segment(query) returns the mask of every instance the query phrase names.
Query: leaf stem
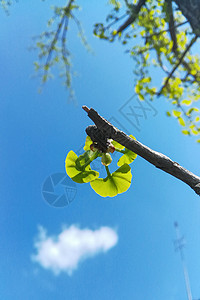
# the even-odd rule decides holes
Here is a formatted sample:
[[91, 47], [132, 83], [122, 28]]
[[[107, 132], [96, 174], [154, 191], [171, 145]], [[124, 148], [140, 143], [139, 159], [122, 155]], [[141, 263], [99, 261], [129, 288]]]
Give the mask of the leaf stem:
[[111, 174], [109, 170], [108, 166], [105, 166], [108, 178], [109, 177], [111, 177]]
[[125, 152], [125, 150], [120, 150], [122, 149], [115, 148], [115, 151], [119, 152], [124, 154]]
[[89, 157], [87, 161], [82, 167], [84, 169], [95, 159], [98, 157], [99, 153], [99, 151], [95, 151], [91, 157]]

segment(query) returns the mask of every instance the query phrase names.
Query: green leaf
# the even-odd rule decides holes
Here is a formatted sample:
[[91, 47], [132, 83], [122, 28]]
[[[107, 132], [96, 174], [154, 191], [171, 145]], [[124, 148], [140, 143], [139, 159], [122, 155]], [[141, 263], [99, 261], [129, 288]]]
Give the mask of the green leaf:
[[116, 149], [123, 150], [125, 147], [117, 142], [113, 140], [112, 143], [115, 148]]
[[185, 122], [182, 117], [179, 117], [178, 119], [179, 123], [181, 126], [185, 126]]
[[169, 118], [171, 115], [171, 114], [168, 110], [166, 113]]
[[179, 111], [174, 110], [172, 111], [174, 116], [176, 117], [180, 117], [181, 116], [181, 112]]
[[117, 164], [119, 167], [125, 164], [129, 164], [128, 165], [130, 164], [136, 159], [137, 155], [137, 154], [126, 148], [125, 147], [125, 151], [123, 156], [121, 157], [120, 158], [117, 163]]
[[130, 186], [132, 177], [131, 170], [130, 166], [128, 164], [124, 164], [124, 165], [117, 169], [114, 173], [110, 174], [105, 178], [98, 178], [90, 183], [91, 187], [93, 188], [96, 193], [103, 197], [113, 197], [128, 190]]
[[88, 136], [87, 135], [86, 139], [84, 148], [83, 148], [85, 151], [90, 150], [90, 145], [93, 143], [90, 137]]
[[198, 131], [192, 128], [191, 129], [191, 130], [194, 135], [198, 135]]
[[[111, 141], [114, 147], [119, 150], [122, 150], [126, 147], [113, 140]], [[130, 137], [135, 140], [137, 139], [132, 135], [129, 135], [129, 137]]]
[[133, 162], [137, 156], [137, 154], [126, 148], [125, 147], [125, 152], [123, 156], [119, 159], [117, 164], [118, 166], [122, 166], [124, 164], [129, 164]]
[[189, 105], [188, 106], [193, 102], [190, 100], [183, 100], [182, 99], [181, 104]]
[[49, 70], [50, 65], [49, 64], [45, 64], [44, 66], [44, 70], [47, 71]]
[[94, 180], [99, 177], [99, 173], [98, 172], [91, 169], [90, 166], [91, 165], [84, 166], [87, 162], [90, 157], [91, 157], [90, 153], [86, 152], [82, 155], [78, 157], [75, 153], [71, 150], [68, 154], [65, 161], [65, 165], [66, 171], [69, 177], [74, 181], [78, 183], [86, 183], [91, 181]]
[[185, 135], [190, 135], [190, 131], [186, 130], [182, 130], [182, 133]]
[[194, 111], [198, 112], [200, 110], [198, 108], [194, 107], [192, 108], [190, 108], [187, 113], [187, 115], [189, 115]]
[[[124, 154], [118, 161], [117, 165], [120, 166], [124, 165], [125, 164], [129, 164], [133, 162], [137, 156], [137, 154], [126, 148], [125, 147]], [[135, 140], [137, 139], [134, 136], [130, 135], [131, 138]]]
[[42, 76], [42, 81], [44, 84], [47, 80], [47, 74], [46, 74]]

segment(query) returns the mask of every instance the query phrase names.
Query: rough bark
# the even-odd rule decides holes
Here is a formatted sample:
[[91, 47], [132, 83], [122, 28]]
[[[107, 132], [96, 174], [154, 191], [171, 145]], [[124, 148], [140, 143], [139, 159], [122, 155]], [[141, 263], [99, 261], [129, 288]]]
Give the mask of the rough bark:
[[[194, 33], [199, 37], [200, 35], [200, 0], [166, 0], [166, 1], [170, 6], [172, 1], [178, 6], [178, 8], [189, 22], [191, 26]], [[137, 4], [135, 5], [134, 9], [133, 14], [128, 17], [128, 18], [122, 26], [118, 29], [118, 33], [123, 31], [136, 20], [137, 17], [140, 12], [141, 8], [145, 5], [146, 0], [139, 0]], [[175, 41], [173, 38], [171, 39]], [[176, 47], [176, 45], [173, 46]]]
[[173, 0], [177, 5], [179, 9], [185, 17], [189, 22], [192, 28], [194, 33], [198, 36], [200, 36], [200, 1], [198, 0]]
[[115, 127], [105, 119], [98, 114], [94, 109], [90, 109], [83, 105], [83, 109], [87, 112], [89, 117], [95, 124], [98, 128], [100, 130], [107, 136], [126, 147], [128, 149], [134, 152], [152, 164], [156, 167], [162, 170], [167, 173], [168, 173], [182, 181], [188, 185], [194, 190], [196, 194], [200, 195], [200, 177], [196, 175], [184, 168], [176, 162], [170, 159], [170, 158], [163, 154], [153, 150], [136, 140], [134, 140], [124, 133]]

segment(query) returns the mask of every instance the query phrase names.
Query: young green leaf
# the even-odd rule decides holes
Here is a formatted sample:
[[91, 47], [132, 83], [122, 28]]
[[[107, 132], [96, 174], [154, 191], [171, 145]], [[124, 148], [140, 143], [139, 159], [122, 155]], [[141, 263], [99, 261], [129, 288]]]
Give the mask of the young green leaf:
[[182, 117], [178, 117], [179, 124], [182, 126], [185, 126], [185, 122]]
[[189, 105], [188, 106], [193, 102], [190, 100], [183, 100], [182, 99], [181, 104]]
[[86, 150], [84, 151], [90, 150], [90, 145], [93, 143], [90, 137], [88, 135], [86, 138], [85, 144], [83, 149]]
[[188, 130], [182, 130], [182, 133], [185, 135], [190, 135], [190, 131]]
[[98, 178], [90, 183], [91, 187], [93, 188], [96, 193], [103, 197], [113, 197], [128, 190], [130, 186], [132, 177], [131, 170], [130, 166], [128, 164], [124, 164], [124, 165], [117, 169], [114, 173], [110, 174], [105, 178]]
[[[137, 156], [137, 154], [136, 154], [130, 150], [126, 148], [125, 147], [120, 144], [114, 141], [112, 143], [115, 147], [117, 152], [117, 150], [123, 150], [123, 156], [119, 159], [117, 165], [120, 166], [121, 166], [125, 164], [129, 164], [133, 162]], [[132, 135], [130, 135], [131, 138], [135, 140], [137, 139]], [[124, 149], [125, 148], [125, 150], [122, 149]]]
[[137, 156], [137, 154], [126, 148], [125, 149], [124, 155], [118, 160], [118, 161], [117, 165], [120, 166], [124, 165], [125, 164], [129, 164], [133, 162]]
[[113, 140], [112, 143], [116, 150], [123, 150], [125, 147], [117, 142]]
[[174, 110], [172, 111], [174, 116], [176, 117], [180, 117], [181, 116], [181, 112], [176, 110]]
[[69, 177], [74, 181], [78, 183], [86, 183], [91, 181], [94, 180], [99, 177], [99, 173], [98, 172], [91, 169], [89, 163], [87, 166], [87, 156], [89, 160], [90, 155], [86, 152], [87, 153], [78, 157], [72, 150], [68, 153], [68, 154], [65, 161], [65, 165], [66, 171]]

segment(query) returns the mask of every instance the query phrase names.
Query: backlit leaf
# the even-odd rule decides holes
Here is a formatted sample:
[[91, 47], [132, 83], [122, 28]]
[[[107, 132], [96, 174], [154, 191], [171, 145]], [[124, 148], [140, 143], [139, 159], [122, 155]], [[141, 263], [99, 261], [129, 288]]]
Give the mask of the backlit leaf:
[[90, 150], [90, 145], [93, 143], [90, 137], [88, 135], [86, 138], [85, 144], [83, 149], [86, 150], [84, 151]]
[[90, 183], [91, 187], [93, 188], [96, 193], [103, 197], [113, 197], [128, 190], [130, 186], [132, 177], [130, 166], [127, 164], [125, 164], [119, 168], [113, 173], [109, 175], [105, 178], [98, 178]]
[[67, 156], [65, 161], [65, 165], [66, 171], [69, 177], [74, 181], [78, 183], [86, 183], [98, 178], [99, 174], [98, 172], [91, 169], [89, 164], [85, 168], [84, 165], [86, 162], [86, 154], [84, 158], [84, 155], [78, 157], [73, 151], [70, 151]]
[[181, 116], [181, 112], [179, 111], [174, 110], [172, 111], [174, 116], [176, 117], [180, 117]]

